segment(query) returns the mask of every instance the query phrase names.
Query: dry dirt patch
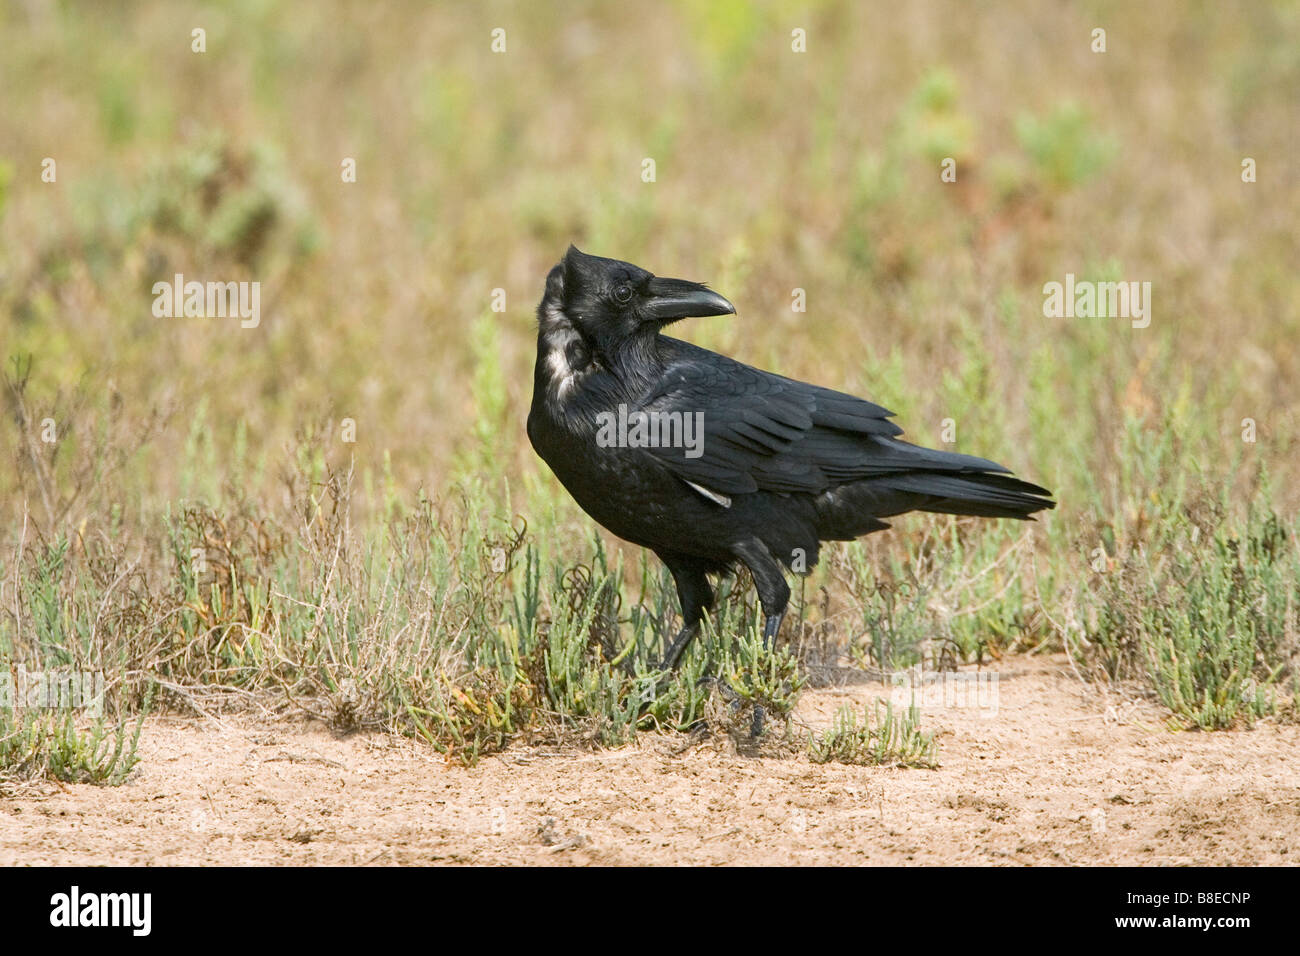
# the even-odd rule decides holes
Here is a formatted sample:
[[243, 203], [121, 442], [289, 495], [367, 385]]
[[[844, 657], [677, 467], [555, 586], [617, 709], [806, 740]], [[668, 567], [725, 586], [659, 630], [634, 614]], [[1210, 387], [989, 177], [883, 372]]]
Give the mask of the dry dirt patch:
[[[592, 752], [517, 747], [467, 770], [412, 742], [367, 734], [340, 738], [323, 729], [238, 717], [215, 720], [149, 719], [141, 743], [142, 764], [121, 788], [39, 784], [0, 798], [0, 864], [305, 864], [551, 863], [1180, 864], [1289, 864], [1300, 858], [1300, 727], [1266, 722], [1247, 732], [1171, 733], [1158, 709], [1132, 705], [1115, 710], [1073, 677], [1064, 658], [1022, 658], [1002, 665], [996, 717], [958, 709], [925, 711], [922, 726], [941, 732], [939, 771], [813, 765], [805, 758], [745, 757], [708, 744], [677, 752], [684, 739], [643, 735], [635, 746]], [[888, 693], [880, 684], [858, 684], [841, 689], [805, 691], [798, 716], [813, 727], [824, 726], [838, 706]]]

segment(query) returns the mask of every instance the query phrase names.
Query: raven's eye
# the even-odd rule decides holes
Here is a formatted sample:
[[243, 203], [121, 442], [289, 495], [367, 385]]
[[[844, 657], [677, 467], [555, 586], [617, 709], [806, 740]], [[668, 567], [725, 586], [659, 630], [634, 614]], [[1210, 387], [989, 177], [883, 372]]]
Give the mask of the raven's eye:
[[619, 303], [627, 303], [632, 298], [632, 289], [627, 285], [619, 285], [614, 291], [614, 296]]

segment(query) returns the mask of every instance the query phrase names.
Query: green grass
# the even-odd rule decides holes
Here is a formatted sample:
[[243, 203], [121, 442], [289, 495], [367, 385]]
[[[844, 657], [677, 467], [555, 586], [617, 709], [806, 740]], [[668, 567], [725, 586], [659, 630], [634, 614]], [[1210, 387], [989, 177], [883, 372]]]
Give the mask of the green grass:
[[1111, 679], [1133, 676], [1150, 683], [1159, 698], [1182, 724], [1208, 730], [1248, 724], [1275, 711], [1279, 677], [1296, 674], [1296, 617], [1300, 586], [1300, 551], [1296, 546], [1296, 528], [1284, 525], [1275, 514], [1252, 514], [1238, 537], [1215, 527], [1211, 514], [1192, 508], [1170, 520], [1183, 540], [1175, 539], [1168, 550], [1143, 548], [1133, 552], [1122, 566], [1107, 574], [1097, 587], [1094, 617], [1081, 658], [1096, 665]]
[[0, 707], [0, 783], [32, 779], [50, 779], [68, 783], [84, 783], [113, 786], [121, 785], [139, 762], [137, 750], [144, 719], [149, 709], [146, 704], [132, 723], [124, 716], [112, 723], [102, 717], [89, 719], [71, 709], [61, 710]]
[[835, 762], [860, 765], [908, 767], [934, 769], [939, 766], [937, 748], [932, 735], [924, 733], [919, 729], [919, 710], [913, 706], [904, 713], [896, 713], [891, 702], [877, 699], [873, 707], [863, 706], [860, 718], [856, 708], [847, 705], [838, 710], [830, 729], [810, 736], [808, 744], [809, 757], [815, 763]]

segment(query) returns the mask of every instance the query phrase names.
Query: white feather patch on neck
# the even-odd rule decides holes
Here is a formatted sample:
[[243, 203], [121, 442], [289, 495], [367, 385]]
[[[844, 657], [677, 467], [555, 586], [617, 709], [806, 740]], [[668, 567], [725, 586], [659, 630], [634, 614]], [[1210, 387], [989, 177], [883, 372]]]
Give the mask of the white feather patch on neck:
[[550, 386], [557, 400], [563, 402], [585, 370], [571, 368], [568, 357], [568, 347], [580, 334], [573, 328], [571, 322], [558, 305], [551, 305], [545, 310], [543, 324], [543, 336], [546, 348], [545, 360], [551, 377]]

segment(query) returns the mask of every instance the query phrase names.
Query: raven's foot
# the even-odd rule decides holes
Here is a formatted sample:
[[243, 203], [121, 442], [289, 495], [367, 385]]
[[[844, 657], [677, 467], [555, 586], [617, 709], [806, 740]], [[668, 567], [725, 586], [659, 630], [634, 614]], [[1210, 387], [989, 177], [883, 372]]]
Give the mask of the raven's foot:
[[724, 701], [730, 705], [733, 712], [743, 703], [739, 695], [726, 680], [720, 677], [705, 675], [696, 682], [697, 687], [708, 685], [715, 687]]
[[698, 625], [683, 626], [666, 651], [663, 661], [659, 665], [660, 670], [668, 672], [675, 670], [680, 659], [686, 648], [694, 637], [698, 629]]
[[[723, 731], [729, 726], [735, 729], [729, 732], [739, 735], [739, 729], [737, 725], [746, 705], [746, 700], [723, 678], [712, 676], [704, 676], [697, 682], [697, 686], [710, 685], [715, 688], [729, 712], [729, 718], [721, 721]], [[750, 720], [749, 737], [750, 743], [755, 742], [763, 735], [766, 714], [763, 705], [753, 702]], [[701, 718], [691, 729], [707, 728], [709, 724], [707, 718]]]

